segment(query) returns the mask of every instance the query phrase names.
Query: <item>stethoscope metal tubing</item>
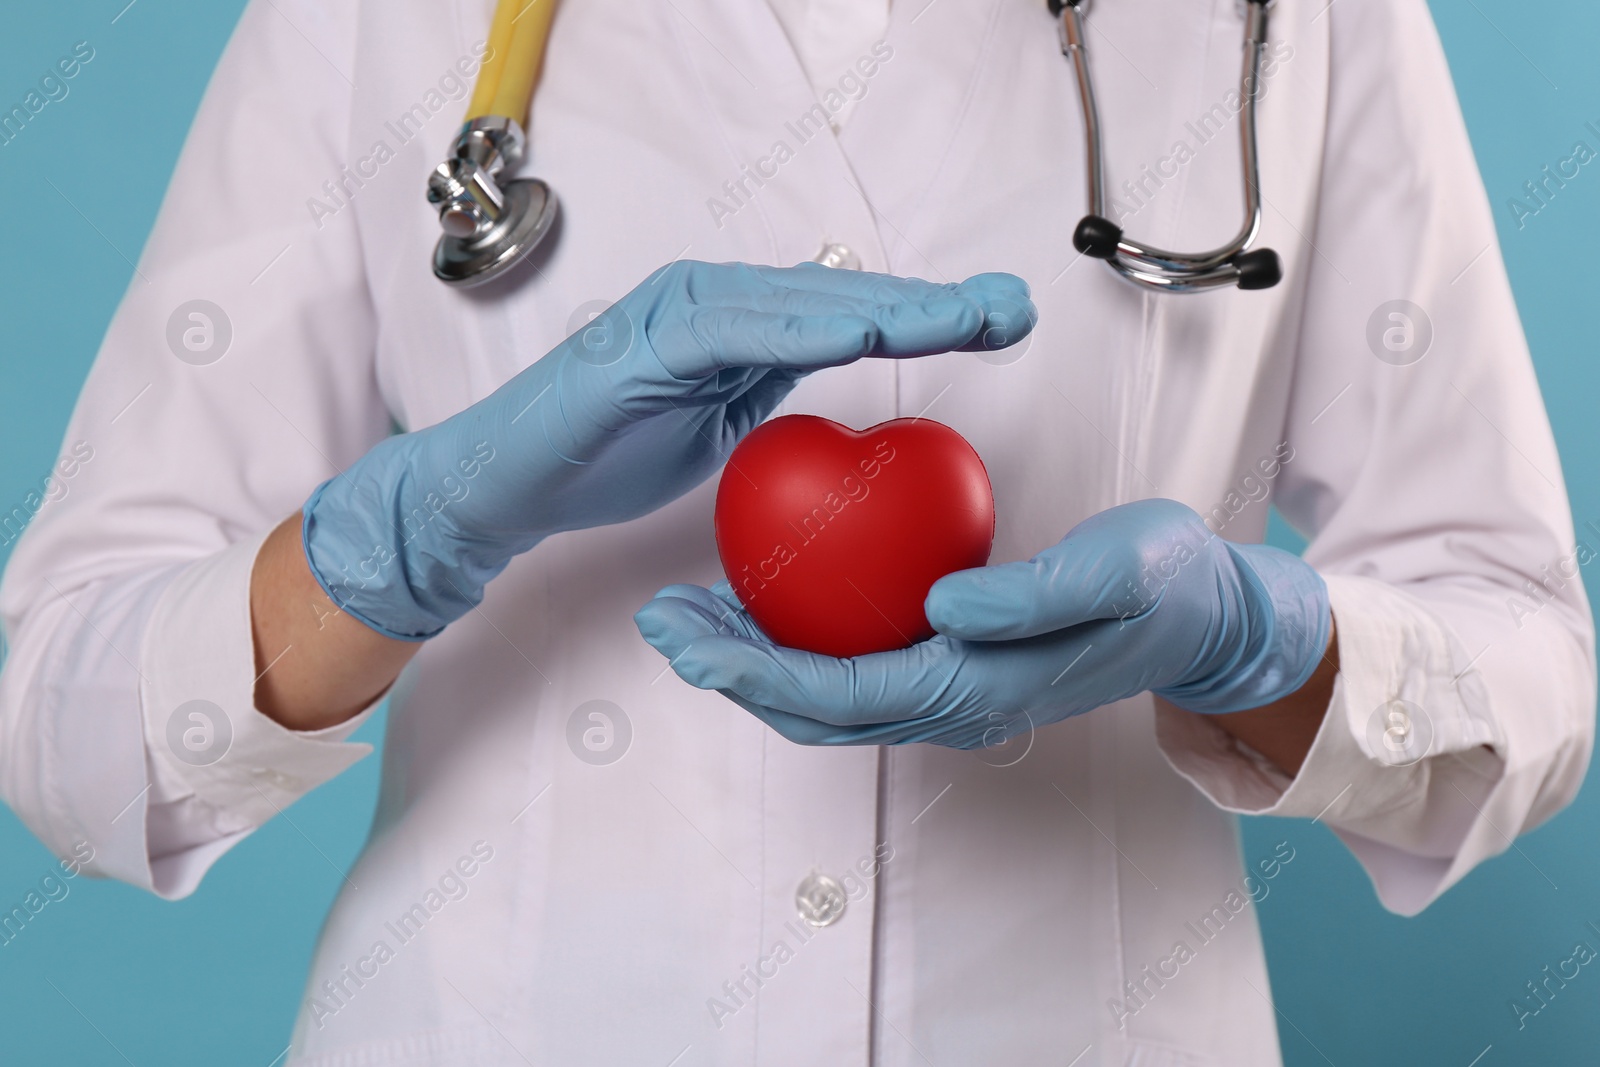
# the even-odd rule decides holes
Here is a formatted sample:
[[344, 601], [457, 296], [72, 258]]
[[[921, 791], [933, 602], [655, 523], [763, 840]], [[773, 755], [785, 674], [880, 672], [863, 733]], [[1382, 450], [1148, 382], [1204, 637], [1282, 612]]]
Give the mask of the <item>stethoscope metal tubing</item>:
[[1234, 263], [1227, 262], [1204, 271], [1188, 271], [1180, 273], [1150, 271], [1138, 263], [1126, 261], [1119, 257], [1107, 262], [1120, 276], [1143, 287], [1174, 293], [1183, 293], [1201, 291], [1226, 285], [1236, 285], [1239, 279], [1239, 269]]
[[1089, 191], [1091, 214], [1105, 218], [1106, 201], [1104, 182], [1104, 169], [1101, 158], [1102, 144], [1099, 115], [1093, 82], [1089, 74], [1085, 36], [1085, 27], [1079, 5], [1070, 4], [1061, 12], [1059, 24], [1062, 53], [1073, 61], [1085, 125], [1086, 153], [1086, 184]]
[[1194, 292], [1232, 284], [1245, 288], [1268, 288], [1282, 276], [1277, 254], [1268, 249], [1249, 251], [1260, 230], [1262, 213], [1256, 121], [1261, 61], [1268, 35], [1268, 9], [1274, 0], [1245, 0], [1245, 28], [1241, 78], [1241, 162], [1244, 220], [1235, 238], [1216, 250], [1195, 254], [1169, 251], [1132, 240], [1108, 218], [1102, 127], [1090, 69], [1084, 13], [1089, 0], [1057, 0], [1061, 50], [1073, 62], [1083, 114], [1086, 148], [1086, 176], [1090, 213], [1080, 224], [1073, 241], [1084, 254], [1104, 259], [1120, 276], [1137, 285], [1168, 292]]

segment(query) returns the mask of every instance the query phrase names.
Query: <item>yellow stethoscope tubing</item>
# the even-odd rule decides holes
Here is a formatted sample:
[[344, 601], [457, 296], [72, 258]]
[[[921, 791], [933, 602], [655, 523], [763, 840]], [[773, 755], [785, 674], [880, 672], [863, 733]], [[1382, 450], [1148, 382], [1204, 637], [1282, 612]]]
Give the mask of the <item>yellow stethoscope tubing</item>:
[[464, 121], [495, 115], [506, 117], [522, 125], [526, 124], [534, 85], [539, 73], [557, 0], [499, 0], [488, 37], [488, 47]]

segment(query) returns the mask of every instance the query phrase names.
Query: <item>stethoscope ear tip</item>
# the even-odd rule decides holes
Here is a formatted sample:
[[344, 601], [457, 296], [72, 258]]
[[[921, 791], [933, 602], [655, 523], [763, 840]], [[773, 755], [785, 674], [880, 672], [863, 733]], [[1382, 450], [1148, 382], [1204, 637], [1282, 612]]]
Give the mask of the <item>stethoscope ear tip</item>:
[[1092, 214], [1086, 216], [1080, 221], [1073, 234], [1073, 246], [1085, 256], [1108, 261], [1116, 254], [1124, 233], [1116, 224], [1102, 216]]
[[1241, 253], [1232, 262], [1238, 272], [1237, 287], [1243, 290], [1258, 290], [1272, 288], [1282, 280], [1283, 274], [1281, 259], [1274, 250], [1267, 248]]

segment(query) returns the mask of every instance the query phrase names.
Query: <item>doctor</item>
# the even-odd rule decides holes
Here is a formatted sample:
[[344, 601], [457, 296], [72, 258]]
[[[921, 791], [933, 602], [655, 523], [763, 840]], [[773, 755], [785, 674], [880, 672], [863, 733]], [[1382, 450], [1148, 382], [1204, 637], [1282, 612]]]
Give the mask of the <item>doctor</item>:
[[[1300, 830], [1241, 866], [1235, 812], [1301, 816], [1335, 828], [1391, 909], [1410, 915], [1573, 797], [1592, 741], [1593, 639], [1558, 462], [1445, 64], [1423, 0], [1279, 3], [1260, 119], [1266, 240], [1284, 256], [1279, 287], [1184, 298], [1142, 293], [1070, 248], [1085, 199], [1079, 106], [1046, 9], [1034, 0], [569, 2], [559, 10], [531, 120], [530, 158], [563, 197], [562, 230], [525, 274], [465, 293], [440, 286], [427, 266], [437, 227], [418, 190], [449, 141], [492, 14], [490, 2], [250, 3], [207, 93], [135, 280], [111, 327], [66, 436], [74, 474], [17, 546], [0, 601], [12, 650], [0, 680], [0, 790], [35, 831], [63, 855], [90, 841], [94, 871], [178, 899], [254, 828], [370, 751], [347, 738], [390, 695], [383, 785], [371, 838], [324, 928], [288, 1062], [299, 1067], [448, 1064], [1278, 1064], [1275, 1022], [1252, 903], [1315, 873], [1294, 864]], [[808, 411], [857, 426], [924, 414], [964, 433], [991, 471], [999, 515], [993, 567], [946, 578], [928, 600], [940, 636], [916, 650], [845, 664], [770, 646], [720, 586], [710, 522], [714, 475], [731, 444], [771, 411]], [[1233, 1], [1104, 0], [1092, 14], [1116, 220], [1170, 248], [1221, 244], [1235, 225], [1238, 18]], [[1304, 561], [1260, 547], [1269, 498], [1311, 539]], [[595, 313], [630, 339], [622, 359], [588, 342]]]

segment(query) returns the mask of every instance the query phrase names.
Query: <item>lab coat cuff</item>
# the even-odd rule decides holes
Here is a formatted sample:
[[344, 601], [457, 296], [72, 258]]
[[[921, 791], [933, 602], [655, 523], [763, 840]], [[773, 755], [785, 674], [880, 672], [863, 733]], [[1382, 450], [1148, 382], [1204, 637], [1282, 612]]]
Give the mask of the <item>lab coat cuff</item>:
[[1170, 765], [1218, 806], [1234, 813], [1322, 819], [1334, 825], [1363, 820], [1420, 800], [1426, 790], [1428, 762], [1481, 747], [1500, 748], [1504, 741], [1495, 725], [1472, 711], [1487, 707], [1487, 701], [1466, 698], [1482, 681], [1469, 670], [1452, 634], [1427, 608], [1395, 588], [1369, 578], [1326, 576], [1338, 642], [1340, 668], [1327, 712], [1298, 774], [1291, 777], [1246, 745], [1232, 738], [1212, 719], [1157, 702], [1156, 737]]
[[265, 539], [264, 534], [191, 564], [178, 574], [156, 604], [142, 648], [143, 722], [152, 779], [152, 803], [170, 803], [191, 796], [214, 811], [214, 827], [223, 834], [253, 830], [300, 796], [349, 767], [372, 750], [372, 746], [345, 740], [371, 715], [376, 703], [348, 721], [314, 733], [290, 730], [264, 715], [254, 705], [256, 673], [250, 607], [250, 583], [255, 560]]

